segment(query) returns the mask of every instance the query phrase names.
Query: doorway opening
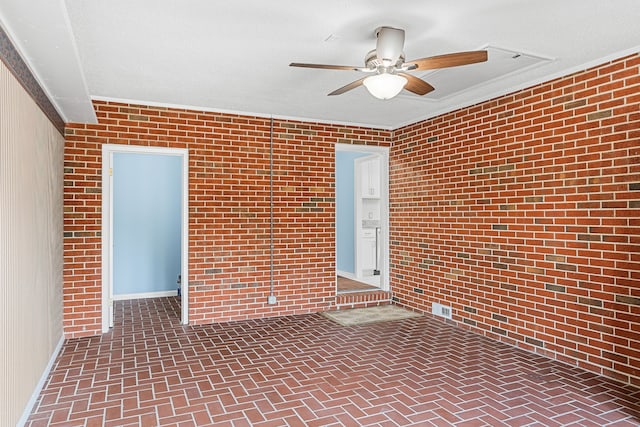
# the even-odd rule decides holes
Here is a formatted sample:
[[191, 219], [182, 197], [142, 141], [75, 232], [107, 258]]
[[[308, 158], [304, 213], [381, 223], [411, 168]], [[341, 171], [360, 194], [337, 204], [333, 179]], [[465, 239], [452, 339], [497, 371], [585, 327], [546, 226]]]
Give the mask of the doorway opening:
[[102, 333], [108, 332], [114, 324], [114, 301], [125, 301], [143, 298], [170, 297], [178, 300], [180, 307], [180, 321], [183, 325], [188, 323], [188, 201], [188, 150], [180, 149], [104, 144], [102, 150], [103, 158], [102, 185]]
[[389, 290], [389, 243], [388, 172], [389, 151], [388, 147], [360, 146], [345, 144], [336, 144], [336, 280], [338, 293]]

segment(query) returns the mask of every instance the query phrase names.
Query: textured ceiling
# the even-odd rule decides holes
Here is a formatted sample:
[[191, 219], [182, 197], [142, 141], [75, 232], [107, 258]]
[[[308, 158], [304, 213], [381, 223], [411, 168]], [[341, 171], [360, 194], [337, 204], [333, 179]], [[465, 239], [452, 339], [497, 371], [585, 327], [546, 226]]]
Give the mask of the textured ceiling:
[[[207, 0], [70, 0], [53, 2], [45, 0], [4, 0], [0, 5], [0, 20], [67, 121], [94, 122], [90, 99], [108, 99], [328, 122], [356, 124], [391, 129], [469, 105], [640, 50], [640, 1], [636, 0], [484, 0], [412, 0], [391, 2], [387, 0], [249, 1], [218, 2]], [[501, 56], [489, 54], [489, 62], [467, 66], [465, 70], [443, 70], [422, 75], [428, 80], [432, 75], [437, 90], [424, 98], [407, 93], [386, 102], [371, 97], [362, 86], [341, 96], [327, 97], [327, 93], [363, 76], [356, 72], [292, 68], [287, 65], [292, 61], [362, 66], [365, 54], [375, 47], [374, 28], [384, 25], [406, 29], [405, 55], [409, 59], [482, 48], [511, 51], [542, 59], [533, 65], [511, 68]]]

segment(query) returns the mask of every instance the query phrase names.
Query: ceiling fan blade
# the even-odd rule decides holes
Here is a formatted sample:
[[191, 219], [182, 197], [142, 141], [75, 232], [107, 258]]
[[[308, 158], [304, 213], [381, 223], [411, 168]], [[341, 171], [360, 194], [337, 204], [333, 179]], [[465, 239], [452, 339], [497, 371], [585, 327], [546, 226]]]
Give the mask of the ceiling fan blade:
[[366, 77], [360, 79], [350, 83], [328, 94], [328, 96], [339, 95], [356, 88], [362, 84]]
[[390, 27], [380, 27], [377, 34], [376, 51], [377, 58], [383, 65], [388, 66], [395, 65], [403, 51], [403, 47], [405, 38], [405, 34], [404, 30]]
[[313, 68], [320, 69], [341, 70], [356, 71], [360, 71], [362, 67], [351, 66], [333, 65], [318, 64], [296, 63], [291, 63], [288, 65], [292, 67]]
[[405, 77], [408, 81], [404, 88], [405, 89], [418, 95], [424, 95], [434, 90], [434, 87], [425, 81], [419, 78], [407, 73], [398, 73], [398, 75]]
[[482, 50], [476, 51], [461, 52], [441, 55], [409, 61], [406, 61], [405, 64], [409, 65], [409, 70], [426, 70], [435, 69], [458, 66], [482, 62], [487, 61], [488, 57], [487, 51]]

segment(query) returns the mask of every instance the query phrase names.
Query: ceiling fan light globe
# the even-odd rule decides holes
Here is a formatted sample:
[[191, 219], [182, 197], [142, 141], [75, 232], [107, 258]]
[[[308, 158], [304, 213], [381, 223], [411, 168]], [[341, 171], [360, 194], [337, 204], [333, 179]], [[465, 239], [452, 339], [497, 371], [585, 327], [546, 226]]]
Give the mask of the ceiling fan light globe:
[[379, 99], [383, 99], [384, 100], [393, 98], [399, 94], [407, 83], [407, 79], [405, 77], [394, 74], [385, 73], [367, 77], [364, 79], [363, 84], [367, 89], [371, 95]]

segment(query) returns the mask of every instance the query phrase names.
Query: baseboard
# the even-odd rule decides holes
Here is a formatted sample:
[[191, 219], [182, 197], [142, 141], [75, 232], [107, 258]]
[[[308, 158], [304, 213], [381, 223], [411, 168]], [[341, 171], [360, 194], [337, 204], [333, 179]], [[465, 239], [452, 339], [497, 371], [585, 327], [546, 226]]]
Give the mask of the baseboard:
[[25, 425], [32, 411], [53, 367], [58, 355], [60, 352], [64, 343], [64, 334], [57, 344], [36, 386], [25, 408], [21, 417], [18, 421], [16, 425], [20, 427]]
[[127, 300], [138, 299], [153, 298], [164, 297], [177, 296], [177, 290], [172, 290], [170, 291], [151, 292], [143, 293], [126, 294], [116, 295], [113, 296], [113, 300]]
[[347, 272], [339, 270], [336, 271], [338, 277], [339, 276], [344, 277], [350, 279], [357, 280], [355, 273]]

